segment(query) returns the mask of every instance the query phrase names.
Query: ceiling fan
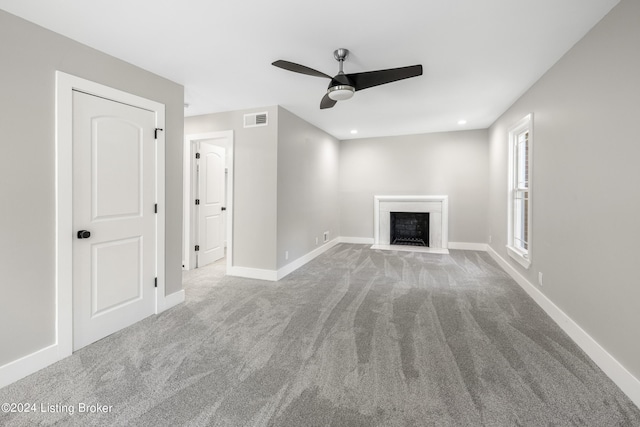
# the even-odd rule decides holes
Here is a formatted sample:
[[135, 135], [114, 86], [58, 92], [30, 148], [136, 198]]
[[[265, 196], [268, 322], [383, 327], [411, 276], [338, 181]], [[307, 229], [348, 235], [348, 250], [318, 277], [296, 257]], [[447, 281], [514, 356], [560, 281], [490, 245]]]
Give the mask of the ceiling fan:
[[322, 99], [319, 108], [324, 109], [333, 107], [337, 101], [350, 99], [354, 94], [354, 92], [372, 87], [381, 85], [408, 78], [419, 76], [423, 74], [422, 65], [415, 65], [411, 66], [366, 72], [347, 74], [343, 73], [343, 64], [349, 53], [348, 49], [341, 48], [334, 51], [334, 57], [339, 63], [339, 71], [337, 75], [333, 77], [321, 72], [305, 66], [291, 62], [282, 60], [277, 60], [271, 64], [275, 66], [290, 71], [313, 76], [327, 78], [331, 80], [326, 93]]

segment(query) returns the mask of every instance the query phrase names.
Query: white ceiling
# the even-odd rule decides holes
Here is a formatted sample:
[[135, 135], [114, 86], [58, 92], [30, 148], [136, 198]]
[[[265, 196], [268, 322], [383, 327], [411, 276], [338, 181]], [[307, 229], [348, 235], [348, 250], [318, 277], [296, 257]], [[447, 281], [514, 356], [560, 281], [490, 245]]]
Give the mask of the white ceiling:
[[[358, 129], [357, 138], [456, 130], [486, 128], [501, 114], [615, 5], [619, 0], [399, 0], [381, 2], [366, 0], [328, 0], [312, 2], [297, 0], [245, 1], [217, 0], [0, 0], [0, 8], [83, 43], [184, 85], [187, 116], [265, 106], [278, 104], [340, 139], [354, 138], [349, 130]], [[357, 92], [351, 100], [339, 102], [333, 109], [319, 110], [319, 104], [329, 80], [289, 72], [269, 65], [275, 60], [282, 59], [302, 64], [331, 75], [339, 69], [332, 52], [341, 46], [352, 51], [345, 64], [345, 73], [423, 64], [423, 76]], [[466, 126], [457, 125], [458, 119], [467, 119]]]

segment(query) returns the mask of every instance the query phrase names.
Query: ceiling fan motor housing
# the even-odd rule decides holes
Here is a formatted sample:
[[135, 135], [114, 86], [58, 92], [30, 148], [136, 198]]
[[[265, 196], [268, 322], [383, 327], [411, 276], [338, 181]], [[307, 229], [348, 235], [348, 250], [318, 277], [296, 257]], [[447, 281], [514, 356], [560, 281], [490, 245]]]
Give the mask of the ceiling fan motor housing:
[[355, 87], [349, 79], [344, 73], [341, 73], [332, 78], [331, 82], [328, 87], [327, 94], [332, 100], [337, 101], [344, 100], [348, 99], [352, 97], [355, 91]]

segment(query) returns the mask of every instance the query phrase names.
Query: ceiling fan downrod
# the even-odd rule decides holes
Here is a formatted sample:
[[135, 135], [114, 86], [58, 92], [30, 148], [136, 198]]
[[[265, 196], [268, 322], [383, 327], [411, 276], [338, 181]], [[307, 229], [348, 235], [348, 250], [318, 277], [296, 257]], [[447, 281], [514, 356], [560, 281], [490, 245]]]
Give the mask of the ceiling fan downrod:
[[349, 53], [349, 50], [344, 48], [340, 48], [334, 51], [334, 57], [339, 63], [339, 74], [344, 74], [343, 70], [343, 66], [344, 60], [348, 57]]

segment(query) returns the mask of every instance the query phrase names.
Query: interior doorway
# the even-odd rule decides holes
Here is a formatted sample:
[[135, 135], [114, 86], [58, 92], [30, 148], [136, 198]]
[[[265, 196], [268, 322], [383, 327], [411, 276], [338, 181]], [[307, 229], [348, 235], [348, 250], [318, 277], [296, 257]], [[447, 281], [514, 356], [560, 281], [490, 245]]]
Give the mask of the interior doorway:
[[[145, 216], [143, 209], [153, 218], [149, 230], [144, 233], [146, 239], [155, 241], [149, 250], [142, 250], [130, 236], [119, 240], [132, 252], [151, 258], [150, 262], [141, 262], [137, 264], [144, 272], [142, 276], [145, 288], [145, 304], [149, 301], [146, 296], [151, 296], [150, 304], [153, 312], [157, 314], [182, 301], [184, 297], [183, 291], [168, 298], [165, 294], [165, 138], [165, 105], [72, 75], [56, 71], [56, 177], [55, 181], [56, 213], [56, 341], [46, 352], [52, 363], [71, 354], [74, 348], [74, 307], [74, 293], [77, 278], [74, 269], [74, 248], [81, 239], [90, 245], [96, 243], [90, 255], [106, 275], [92, 274], [94, 295], [103, 282], [122, 281], [124, 271], [114, 272], [110, 264], [122, 265], [119, 253], [110, 253], [110, 247], [99, 242], [104, 230], [102, 226], [109, 222], [135, 216]], [[103, 175], [101, 182], [95, 175], [86, 181], [92, 183], [92, 191], [102, 197], [84, 196], [77, 200], [91, 199], [90, 207], [92, 219], [101, 219], [103, 224], [91, 224], [92, 228], [79, 229], [87, 225], [75, 221], [82, 217], [74, 212], [74, 194], [81, 190], [74, 180], [75, 170], [74, 157], [74, 123], [79, 123], [75, 113], [79, 111], [73, 97], [81, 93], [99, 100], [107, 100], [111, 107], [132, 106], [144, 112], [151, 112], [151, 121], [144, 126], [146, 135], [154, 135], [146, 142], [155, 146], [154, 152], [143, 156], [143, 150], [138, 152], [138, 161], [149, 160], [156, 166], [147, 165], [146, 169], [153, 166], [155, 186], [149, 187], [145, 197], [134, 197], [142, 204], [137, 211], [132, 203], [133, 197], [123, 200], [119, 194], [120, 189], [111, 181], [112, 177]], [[129, 286], [125, 289], [119, 287], [117, 294], [112, 293], [101, 299], [92, 299], [94, 318], [101, 311], [105, 313], [116, 304], [124, 307], [129, 301], [137, 303], [138, 297], [130, 295], [140, 289], [129, 276], [124, 278]], [[94, 156], [90, 159], [93, 165], [109, 169], [108, 162], [122, 160], [130, 161], [131, 154], [123, 156], [119, 147], [113, 147], [103, 153], [108, 157]], [[103, 127], [110, 139], [114, 134], [127, 133], [126, 129], [130, 124], [127, 107], [127, 120], [111, 122], [112, 126]], [[137, 164], [129, 163], [126, 174], [133, 174]], [[100, 114], [102, 118], [115, 117], [112, 113]], [[125, 197], [131, 197], [131, 189], [127, 189]], [[76, 266], [88, 261], [75, 260]], [[111, 203], [105, 205], [100, 203], [108, 199]], [[100, 141], [94, 139], [92, 143], [102, 145]], [[97, 181], [107, 185], [101, 187]], [[136, 268], [130, 264], [125, 268]], [[127, 263], [134, 257], [127, 257]], [[119, 238], [111, 236], [115, 242]], [[131, 250], [136, 246], [139, 251]], [[110, 165], [117, 168], [122, 165]]]
[[185, 139], [184, 156], [184, 220], [183, 243], [183, 269], [189, 270], [204, 266], [226, 256], [227, 270], [232, 264], [233, 248], [233, 130], [192, 135], [187, 135]]

